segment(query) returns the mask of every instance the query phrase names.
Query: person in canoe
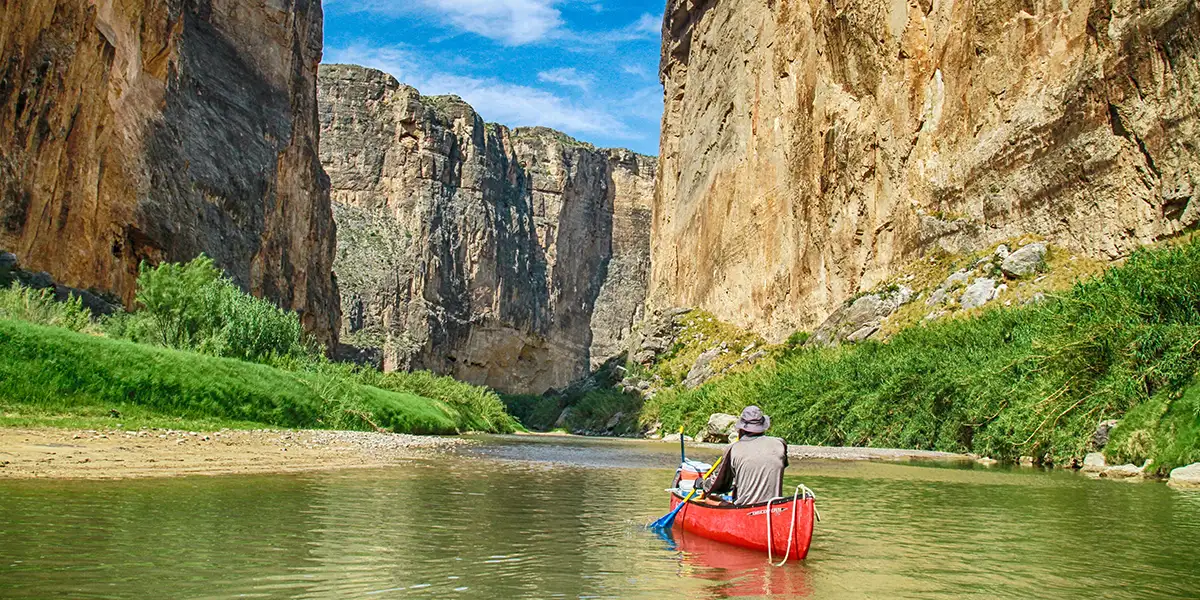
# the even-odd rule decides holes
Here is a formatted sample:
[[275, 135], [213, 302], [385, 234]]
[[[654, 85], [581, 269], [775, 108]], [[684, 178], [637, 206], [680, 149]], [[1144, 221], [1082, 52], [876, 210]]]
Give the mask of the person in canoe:
[[784, 469], [788, 466], [787, 445], [783, 439], [764, 435], [770, 425], [770, 419], [756, 406], [748, 406], [742, 412], [736, 426], [740, 438], [726, 449], [716, 471], [703, 481], [702, 490], [708, 498], [722, 494], [730, 494], [734, 505], [750, 505], [769, 501], [782, 495]]

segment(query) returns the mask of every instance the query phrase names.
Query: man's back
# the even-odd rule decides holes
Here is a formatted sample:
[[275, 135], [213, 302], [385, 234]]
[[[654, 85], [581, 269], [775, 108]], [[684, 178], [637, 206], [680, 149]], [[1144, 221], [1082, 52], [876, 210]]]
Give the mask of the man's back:
[[727, 449], [723, 461], [707, 489], [716, 493], [733, 490], [735, 504], [744, 505], [762, 503], [782, 495], [782, 474], [788, 464], [786, 443], [780, 438], [761, 435], [743, 436]]

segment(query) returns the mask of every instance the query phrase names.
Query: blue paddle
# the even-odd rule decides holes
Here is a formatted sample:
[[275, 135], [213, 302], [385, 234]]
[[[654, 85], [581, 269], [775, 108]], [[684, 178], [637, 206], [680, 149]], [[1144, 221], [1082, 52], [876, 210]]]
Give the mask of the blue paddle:
[[[660, 530], [661, 529], [670, 529], [677, 515], [684, 506], [688, 504], [692, 497], [697, 493], [698, 489], [694, 487], [687, 497], [672, 510], [667, 514], [647, 526], [650, 529]], [[720, 463], [723, 457], [719, 457], [709, 470], [703, 477], [705, 479], [712, 474]]]

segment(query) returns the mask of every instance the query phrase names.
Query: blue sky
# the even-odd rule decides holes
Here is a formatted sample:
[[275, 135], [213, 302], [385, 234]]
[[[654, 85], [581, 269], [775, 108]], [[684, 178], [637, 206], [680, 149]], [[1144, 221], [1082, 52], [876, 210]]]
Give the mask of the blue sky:
[[625, 147], [647, 154], [657, 155], [663, 91], [658, 80], [661, 18], [665, 0], [325, 0], [325, 63], [352, 63], [381, 69], [428, 95], [459, 94], [487, 120], [511, 126], [544, 125], [602, 147]]

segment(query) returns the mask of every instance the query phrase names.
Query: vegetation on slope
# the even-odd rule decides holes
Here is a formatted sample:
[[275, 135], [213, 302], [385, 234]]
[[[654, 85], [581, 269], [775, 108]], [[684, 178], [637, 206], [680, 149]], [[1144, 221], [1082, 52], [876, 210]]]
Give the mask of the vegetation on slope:
[[747, 372], [731, 374], [694, 390], [667, 388], [646, 402], [642, 422], [661, 421], [667, 432], [681, 425], [695, 432], [715, 412], [735, 413], [747, 404], [760, 404], [772, 416], [774, 431], [796, 443], [917, 448], [974, 452], [1008, 460], [1027, 455], [1048, 463], [1064, 464], [1083, 455], [1098, 420], [1128, 416], [1115, 430], [1109, 457], [1127, 460], [1151, 459], [1159, 471], [1200, 459], [1195, 437], [1200, 430], [1199, 391], [1188, 391], [1200, 365], [1200, 243], [1193, 242], [1180, 247], [1138, 251], [1124, 264], [1037, 303], [1016, 307], [1002, 307], [961, 318], [947, 319], [902, 329], [887, 341], [828, 348], [793, 349]]
[[0, 289], [0, 422], [14, 424], [95, 417], [112, 411], [155, 422], [174, 418], [223, 426], [268, 425], [272, 426], [386, 430], [410, 433], [450, 433], [465, 431], [511, 432], [515, 424], [494, 392], [427, 373], [385, 373], [326, 361], [322, 349], [304, 336], [297, 315], [241, 292], [203, 257], [190, 263], [142, 269], [137, 296], [142, 310], [93, 322], [78, 301], [56, 303], [51, 292], [20, 288]]

